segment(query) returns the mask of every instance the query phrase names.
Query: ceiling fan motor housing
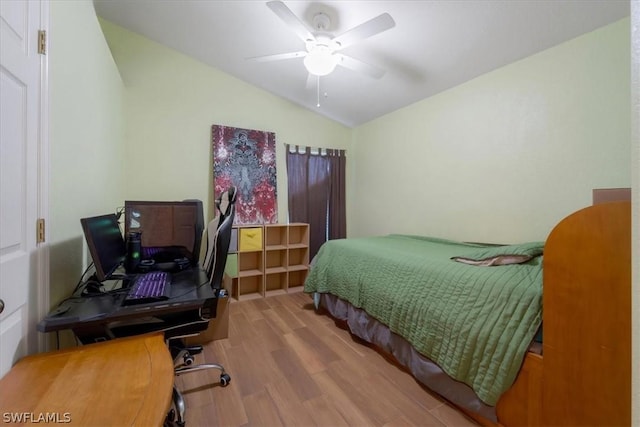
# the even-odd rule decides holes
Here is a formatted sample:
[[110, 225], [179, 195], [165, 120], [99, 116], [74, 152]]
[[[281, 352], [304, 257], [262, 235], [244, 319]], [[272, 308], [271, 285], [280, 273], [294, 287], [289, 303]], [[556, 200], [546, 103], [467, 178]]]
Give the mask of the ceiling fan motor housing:
[[330, 26], [331, 21], [329, 16], [322, 12], [318, 12], [320, 13], [315, 14], [312, 20], [313, 26], [315, 30], [323, 32], [324, 31], [328, 31]]

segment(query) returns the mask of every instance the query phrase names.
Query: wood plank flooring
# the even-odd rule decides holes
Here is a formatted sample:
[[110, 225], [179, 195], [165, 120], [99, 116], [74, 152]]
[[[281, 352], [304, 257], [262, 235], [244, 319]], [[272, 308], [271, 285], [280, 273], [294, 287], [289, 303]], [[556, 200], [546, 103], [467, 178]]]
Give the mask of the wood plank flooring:
[[233, 380], [226, 388], [219, 385], [219, 370], [208, 370], [186, 374], [176, 378], [176, 384], [183, 393], [187, 404], [186, 426], [450, 426], [473, 426], [477, 424], [421, 386], [408, 374], [342, 328], [329, 315], [315, 313], [310, 296], [303, 293], [292, 293], [280, 296], [230, 303], [229, 338], [206, 343], [204, 353], [196, 356], [196, 363], [210, 362], [222, 364]]

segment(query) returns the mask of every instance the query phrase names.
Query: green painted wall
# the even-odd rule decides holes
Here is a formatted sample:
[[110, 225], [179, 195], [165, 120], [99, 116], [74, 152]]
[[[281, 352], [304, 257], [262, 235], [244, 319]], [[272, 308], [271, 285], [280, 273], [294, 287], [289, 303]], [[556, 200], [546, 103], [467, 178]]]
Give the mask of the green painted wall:
[[352, 235], [369, 235], [394, 232], [422, 234], [455, 239], [504, 243], [545, 239], [553, 226], [566, 215], [591, 203], [591, 189], [605, 187], [629, 187], [631, 183], [630, 88], [630, 62], [629, 19], [625, 19], [499, 69], [361, 126], [354, 131], [355, 148], [351, 157], [355, 162], [353, 192], [349, 193], [353, 221], [349, 224]]

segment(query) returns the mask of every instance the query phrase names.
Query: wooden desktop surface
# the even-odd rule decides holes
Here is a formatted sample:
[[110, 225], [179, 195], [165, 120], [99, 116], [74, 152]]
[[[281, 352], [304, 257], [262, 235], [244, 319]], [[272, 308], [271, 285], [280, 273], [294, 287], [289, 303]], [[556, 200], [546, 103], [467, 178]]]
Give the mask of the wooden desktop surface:
[[60, 423], [83, 426], [162, 426], [171, 402], [174, 377], [172, 358], [161, 334], [152, 334], [119, 339], [53, 352], [38, 354], [22, 358], [0, 381], [0, 424], [9, 423], [13, 425], [44, 425], [43, 417], [49, 417], [49, 423]]

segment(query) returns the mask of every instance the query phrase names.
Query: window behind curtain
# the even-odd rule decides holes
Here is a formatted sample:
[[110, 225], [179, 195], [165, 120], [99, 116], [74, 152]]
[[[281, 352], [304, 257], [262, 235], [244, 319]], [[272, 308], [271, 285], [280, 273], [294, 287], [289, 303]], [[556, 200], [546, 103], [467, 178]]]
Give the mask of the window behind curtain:
[[318, 150], [318, 153], [312, 153], [311, 148], [306, 147], [302, 153], [297, 146], [287, 146], [288, 198], [289, 222], [301, 222], [310, 224], [310, 258], [313, 258], [323, 243], [328, 240], [346, 237], [345, 177], [346, 159], [344, 150]]

